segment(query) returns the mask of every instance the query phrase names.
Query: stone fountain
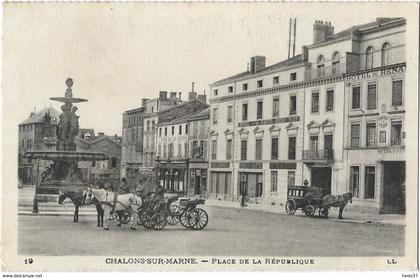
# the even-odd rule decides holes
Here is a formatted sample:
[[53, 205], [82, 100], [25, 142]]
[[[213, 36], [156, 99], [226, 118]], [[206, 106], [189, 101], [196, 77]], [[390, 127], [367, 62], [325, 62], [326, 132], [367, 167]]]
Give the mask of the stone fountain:
[[88, 99], [74, 98], [72, 92], [73, 80], [69, 77], [66, 81], [67, 89], [64, 97], [52, 97], [51, 100], [64, 103], [61, 107], [62, 113], [60, 114], [59, 121], [56, 132], [57, 140], [57, 146], [55, 151], [26, 151], [25, 157], [31, 159], [53, 161], [48, 168], [41, 174], [39, 180], [37, 170], [37, 179], [34, 200], [34, 207], [33, 212], [38, 212], [38, 198], [40, 195], [55, 196], [59, 194], [60, 190], [69, 191], [74, 191], [79, 190], [88, 183], [83, 177], [83, 173], [79, 167], [78, 162], [83, 161], [92, 161], [107, 160], [111, 158], [104, 153], [96, 152], [76, 151], [75, 139], [79, 130], [79, 116], [76, 115], [77, 107], [72, 104], [77, 103], [86, 102]]

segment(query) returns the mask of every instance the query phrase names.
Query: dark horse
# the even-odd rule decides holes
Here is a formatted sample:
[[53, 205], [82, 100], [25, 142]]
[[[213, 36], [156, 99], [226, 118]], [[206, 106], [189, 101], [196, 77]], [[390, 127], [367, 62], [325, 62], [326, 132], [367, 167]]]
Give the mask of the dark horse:
[[[58, 203], [62, 204], [65, 199], [68, 198], [72, 201], [75, 207], [74, 217], [74, 221], [72, 222], [78, 222], [79, 207], [83, 205], [85, 200], [85, 196], [82, 192], [68, 191], [64, 191], [59, 194]], [[95, 206], [97, 211], [97, 226], [99, 227], [103, 227], [103, 222], [104, 212], [100, 203], [95, 199], [93, 199], [92, 202]]]
[[343, 211], [345, 207], [348, 203], [352, 203], [352, 193], [348, 192], [342, 195], [334, 196], [329, 194], [324, 196], [322, 199], [322, 205], [327, 208], [334, 207], [339, 207], [339, 214], [338, 219], [343, 219], [342, 214]]

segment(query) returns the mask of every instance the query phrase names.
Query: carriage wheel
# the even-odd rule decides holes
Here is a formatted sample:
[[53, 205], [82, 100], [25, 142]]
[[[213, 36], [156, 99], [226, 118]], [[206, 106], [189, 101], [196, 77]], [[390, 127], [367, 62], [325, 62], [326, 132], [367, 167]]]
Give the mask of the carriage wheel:
[[119, 222], [119, 218], [118, 214], [114, 211], [115, 212], [111, 213], [110, 218], [110, 220], [118, 220]]
[[171, 205], [169, 208], [169, 214], [166, 219], [168, 224], [172, 225], [176, 225], [179, 221], [179, 215], [180, 213], [179, 206], [175, 205]]
[[329, 213], [329, 209], [327, 208], [323, 208], [323, 207], [319, 209], [319, 216], [326, 218], [327, 218]]
[[286, 203], [285, 207], [286, 211], [287, 214], [292, 215], [294, 214], [297, 208], [296, 209], [296, 204], [294, 200], [288, 200]]
[[155, 213], [150, 220], [151, 226], [156, 230], [162, 230], [166, 225], [166, 218], [160, 213]]
[[182, 214], [179, 218], [181, 225], [186, 228], [191, 228], [190, 222], [191, 218], [191, 212], [187, 211], [186, 212]]
[[144, 210], [142, 209], [138, 209], [137, 213], [138, 215], [137, 220], [137, 224], [139, 225], [143, 225], [143, 220], [142, 215], [144, 212]]
[[304, 210], [305, 210], [306, 217], [307, 216], [313, 216], [315, 213], [315, 207], [312, 205], [307, 205]]
[[131, 216], [131, 212], [129, 211], [123, 211], [123, 214], [121, 220], [120, 218], [121, 222], [121, 223], [126, 224], [128, 224], [130, 222]]
[[190, 227], [195, 230], [202, 230], [207, 225], [208, 221], [208, 215], [206, 211], [200, 208], [196, 208], [191, 212]]
[[144, 210], [142, 210], [141, 214], [138, 216], [141, 218], [141, 222], [144, 227], [148, 229], [150, 229], [152, 227], [151, 222], [150, 220], [152, 215], [151, 214], [151, 213]]

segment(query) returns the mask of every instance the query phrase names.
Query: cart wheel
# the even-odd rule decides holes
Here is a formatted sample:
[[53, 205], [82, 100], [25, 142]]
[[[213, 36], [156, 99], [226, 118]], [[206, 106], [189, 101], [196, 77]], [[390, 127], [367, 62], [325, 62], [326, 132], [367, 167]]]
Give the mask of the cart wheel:
[[179, 217], [175, 215], [174, 216], [170, 215], [168, 215], [166, 219], [167, 223], [171, 225], [177, 225], [175, 224], [179, 223]]
[[183, 213], [179, 218], [181, 225], [186, 228], [191, 228], [190, 222], [191, 218], [191, 212], [189, 211], [187, 211]]
[[150, 219], [151, 219], [152, 215], [151, 216], [150, 212], [144, 211], [142, 211], [141, 215], [138, 216], [141, 217], [141, 221], [143, 226], [148, 229], [150, 229], [152, 227]]
[[296, 205], [295, 201], [291, 199], [287, 201], [285, 206], [286, 212], [287, 214], [292, 215], [295, 213], [296, 209]]
[[155, 213], [150, 220], [151, 226], [156, 230], [162, 230], [166, 225], [166, 218], [160, 213]]
[[315, 213], [315, 207], [312, 205], [307, 205], [304, 210], [305, 210], [306, 217], [307, 216], [313, 216]]
[[124, 224], [128, 224], [130, 222], [131, 216], [131, 212], [129, 211], [124, 211], [121, 218], [121, 223]]
[[208, 215], [205, 210], [204, 210], [200, 208], [196, 208], [189, 214], [191, 215], [190, 224], [191, 228], [195, 230], [202, 230], [207, 225], [208, 221]]
[[319, 216], [326, 218], [327, 218], [329, 213], [329, 209], [327, 208], [320, 208], [319, 211]]
[[119, 220], [119, 218], [118, 214], [114, 211], [110, 216], [110, 220]]

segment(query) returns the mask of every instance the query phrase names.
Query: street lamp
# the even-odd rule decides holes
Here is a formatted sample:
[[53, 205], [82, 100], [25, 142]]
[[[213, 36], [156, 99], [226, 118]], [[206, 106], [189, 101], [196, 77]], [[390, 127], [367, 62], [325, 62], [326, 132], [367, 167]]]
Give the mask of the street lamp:
[[32, 213], [38, 213], [38, 197], [37, 192], [38, 194], [39, 175], [39, 159], [37, 159], [36, 162], [37, 166], [36, 177], [35, 190], [33, 200], [33, 208]]

